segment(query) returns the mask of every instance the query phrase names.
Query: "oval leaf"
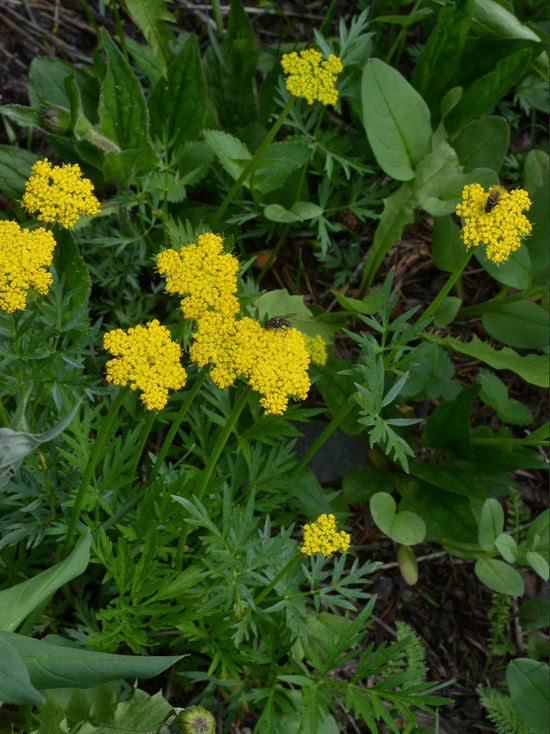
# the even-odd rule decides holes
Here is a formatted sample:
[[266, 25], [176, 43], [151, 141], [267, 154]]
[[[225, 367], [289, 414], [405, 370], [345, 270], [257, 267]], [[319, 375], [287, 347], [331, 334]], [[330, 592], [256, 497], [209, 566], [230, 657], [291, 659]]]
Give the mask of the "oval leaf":
[[491, 589], [500, 593], [512, 596], [522, 596], [524, 587], [522, 576], [508, 564], [497, 559], [489, 558], [479, 558], [475, 565], [475, 573], [481, 582]]
[[488, 498], [483, 505], [478, 530], [478, 542], [482, 549], [486, 551], [491, 551], [494, 545], [495, 539], [502, 533], [504, 525], [504, 513], [502, 507], [498, 501], [493, 498]]
[[0, 638], [0, 701], [10, 704], [21, 705], [39, 705], [44, 703], [44, 699], [34, 687], [31, 682], [27, 668], [16, 649], [8, 642]]

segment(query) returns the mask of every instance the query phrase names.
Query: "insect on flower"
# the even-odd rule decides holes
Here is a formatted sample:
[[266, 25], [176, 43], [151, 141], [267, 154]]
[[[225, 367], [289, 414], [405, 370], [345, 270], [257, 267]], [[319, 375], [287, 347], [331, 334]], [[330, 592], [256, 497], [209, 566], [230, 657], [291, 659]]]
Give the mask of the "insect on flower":
[[290, 313], [280, 316], [275, 316], [270, 318], [265, 324], [265, 328], [274, 328], [277, 330], [283, 327], [291, 328], [291, 325], [288, 319], [296, 316], [296, 313]]
[[485, 213], [490, 213], [494, 209], [498, 202], [501, 196], [503, 191], [501, 187], [496, 186], [491, 189], [491, 192], [486, 202], [484, 207]]

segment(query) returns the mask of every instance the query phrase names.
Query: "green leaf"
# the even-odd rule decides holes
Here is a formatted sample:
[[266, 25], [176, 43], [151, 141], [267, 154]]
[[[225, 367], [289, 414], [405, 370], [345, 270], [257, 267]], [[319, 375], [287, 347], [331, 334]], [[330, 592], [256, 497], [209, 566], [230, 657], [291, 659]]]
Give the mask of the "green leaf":
[[525, 247], [529, 253], [531, 266], [530, 271], [533, 285], [539, 285], [548, 286], [548, 272], [550, 264], [550, 249], [548, 245], [550, 238], [550, 215], [548, 205], [548, 201], [550, 197], [550, 187], [547, 180], [546, 184], [537, 190], [532, 197], [533, 204], [529, 212], [529, 218], [532, 224], [532, 231], [518, 252]]
[[414, 553], [410, 547], [406, 545], [400, 545], [398, 549], [397, 556], [400, 572], [403, 578], [408, 585], [413, 585], [417, 583], [418, 579], [418, 564]]
[[463, 342], [452, 337], [441, 337], [432, 333], [423, 333], [422, 338], [428, 341], [435, 342], [448, 349], [471, 356], [484, 362], [495, 369], [505, 369], [513, 371], [531, 384], [541, 387], [549, 387], [548, 360], [547, 356], [532, 355], [520, 356], [513, 350], [509, 348], [495, 349], [475, 336], [470, 342]]
[[526, 543], [529, 550], [535, 550], [545, 556], [549, 555], [550, 535], [550, 510], [547, 509], [536, 517], [530, 524], [526, 539]]
[[493, 71], [477, 79], [464, 93], [458, 104], [449, 114], [446, 119], [446, 127], [451, 135], [458, 132], [463, 127], [477, 118], [502, 99], [526, 67], [530, 60], [532, 55], [531, 51], [525, 49], [511, 54], [497, 62]]
[[120, 189], [124, 188], [135, 179], [144, 175], [153, 169], [158, 162], [158, 157], [154, 150], [149, 143], [140, 148], [127, 150], [118, 153], [112, 152], [108, 153], [105, 157], [104, 170], [104, 176], [107, 181], [112, 180], [116, 181]]
[[486, 551], [492, 551], [496, 538], [502, 533], [504, 526], [504, 512], [502, 507], [496, 499], [490, 498], [486, 499], [482, 507], [478, 528], [478, 541], [481, 548]]
[[446, 272], [452, 272], [464, 256], [464, 244], [460, 236], [460, 228], [450, 215], [435, 218], [432, 230], [432, 255], [433, 261], [437, 268]]
[[436, 407], [426, 421], [422, 435], [424, 445], [429, 446], [445, 453], [449, 456], [459, 459], [465, 459], [470, 456], [471, 448], [469, 417], [472, 404], [480, 388], [476, 385], [472, 385], [463, 389], [454, 400], [445, 401]]
[[434, 325], [440, 328], [446, 326], [452, 322], [456, 316], [462, 304], [462, 300], [460, 298], [453, 296], [446, 296], [443, 300], [435, 312], [434, 317]]
[[[234, 136], [220, 130], [206, 130], [203, 132], [204, 138], [213, 151], [223, 167], [231, 177], [235, 180], [240, 176], [243, 170], [244, 166], [252, 157], [246, 145], [240, 140]], [[250, 176], [243, 183], [244, 186], [249, 186]]]
[[411, 350], [401, 361], [400, 368], [409, 371], [409, 378], [400, 393], [402, 397], [411, 397], [415, 400], [421, 400], [428, 398], [433, 400], [442, 396], [447, 399], [454, 398], [460, 389], [459, 384], [452, 379], [454, 374], [454, 366], [447, 353], [440, 346], [423, 342]]
[[44, 56], [33, 59], [29, 71], [28, 88], [29, 100], [32, 107], [39, 107], [46, 103], [50, 103], [69, 108], [69, 103], [64, 85], [65, 79], [73, 74], [73, 67], [68, 63], [59, 59], [48, 56]]
[[161, 140], [165, 139], [170, 147], [179, 150], [186, 142], [197, 138], [202, 129], [207, 104], [205, 83], [200, 62], [199, 51], [195, 35], [190, 35], [167, 71], [167, 78], [161, 78], [155, 86], [148, 99], [151, 127], [151, 135]]
[[549, 315], [547, 310], [529, 300], [524, 300], [500, 305], [492, 304], [491, 309], [482, 314], [483, 327], [492, 338], [509, 346], [526, 349], [535, 349], [542, 350], [548, 346], [548, 336], [550, 325]]
[[524, 601], [521, 605], [519, 611], [519, 621], [523, 630], [543, 629], [549, 626], [550, 622], [550, 602], [539, 597], [534, 597]]
[[27, 668], [16, 649], [6, 640], [0, 638], [0, 702], [17, 705], [40, 705], [44, 703], [44, 699], [37, 689], [32, 685]]
[[71, 233], [63, 231], [56, 234], [57, 243], [54, 253], [53, 263], [57, 274], [63, 277], [65, 292], [72, 292], [71, 306], [77, 310], [87, 299], [91, 291], [91, 282], [87, 266], [80, 254], [78, 247]]
[[15, 586], [0, 592], [0, 621], [1, 629], [12, 633], [29, 614], [43, 602], [47, 601], [59, 588], [84, 572], [88, 564], [91, 539], [90, 534], [87, 530], [68, 557], [59, 563], [33, 577]]
[[422, 98], [397, 70], [378, 59], [372, 58], [367, 63], [363, 71], [361, 93], [363, 124], [371, 147], [378, 163], [387, 174], [399, 180], [405, 181], [414, 178], [414, 170], [418, 164], [428, 153], [432, 134], [429, 109]]
[[480, 369], [477, 376], [477, 380], [481, 386], [480, 399], [488, 405], [495, 409], [500, 419], [505, 423], [517, 425], [529, 425], [532, 421], [532, 414], [528, 407], [516, 400], [509, 398], [506, 386], [497, 376], [484, 369]]
[[78, 729], [78, 734], [124, 734], [151, 734], [151, 732], [163, 731], [166, 729], [162, 725], [173, 710], [160, 690], [152, 696], [142, 690], [135, 688], [131, 696], [117, 704], [114, 716], [97, 718], [101, 721], [110, 721], [110, 723], [103, 723], [98, 727], [94, 724], [90, 723], [88, 717]]
[[550, 568], [547, 560], [539, 553], [532, 551], [528, 551], [525, 556], [525, 560], [530, 567], [545, 581], [548, 581], [550, 572]]
[[168, 10], [164, 0], [122, 0], [133, 20], [140, 29], [164, 71], [166, 64], [171, 55], [169, 44], [175, 40], [166, 27], [166, 22], [175, 22], [175, 18]]
[[508, 260], [502, 263], [494, 263], [487, 258], [485, 252], [485, 246], [474, 247], [474, 254], [477, 260], [488, 274], [496, 280], [501, 283], [520, 290], [527, 288], [531, 285], [531, 263], [528, 249], [523, 245], [509, 256]]
[[20, 198], [23, 193], [26, 180], [29, 178], [32, 166], [38, 157], [34, 154], [14, 146], [8, 146], [0, 145], [0, 191], [6, 196], [12, 198]]
[[[254, 173], [253, 183], [254, 189], [259, 192], [266, 193], [279, 189], [285, 182], [292, 172], [302, 167], [309, 159], [312, 153], [308, 140], [302, 136], [293, 136], [293, 139], [270, 144], [266, 149], [264, 155]], [[307, 203], [297, 201], [297, 205]], [[323, 211], [320, 207], [316, 207], [319, 212]], [[308, 202], [308, 206], [314, 206]]]
[[0, 108], [0, 113], [11, 119], [19, 125], [29, 127], [36, 127], [46, 131], [46, 129], [42, 123], [39, 110], [36, 108], [13, 104], [15, 105], [5, 105]]
[[446, 492], [450, 492], [465, 496], [474, 499], [484, 498], [486, 495], [486, 490], [480, 479], [472, 475], [473, 473], [470, 467], [463, 467], [461, 463], [453, 463], [441, 462], [437, 464], [431, 464], [426, 462], [414, 461], [411, 464], [411, 473], [427, 482], [431, 485], [438, 487]]
[[489, 168], [499, 173], [509, 146], [510, 131], [508, 123], [502, 117], [485, 117], [472, 122], [461, 129], [459, 133], [452, 142], [466, 173], [477, 168]]
[[450, 80], [461, 58], [464, 43], [467, 37], [471, 22], [472, 0], [458, 0], [456, 7], [448, 5], [439, 9], [436, 24], [418, 58], [412, 79], [412, 85], [427, 99], [432, 99], [442, 91], [447, 89]]
[[101, 40], [106, 55], [107, 67], [100, 94], [98, 109], [101, 133], [119, 146], [122, 151], [130, 149], [138, 149], [148, 144], [148, 117], [147, 108], [141, 87], [130, 66], [104, 29], [101, 30]]
[[96, 652], [75, 647], [69, 647], [50, 643], [43, 640], [37, 640], [11, 632], [0, 631], [0, 641], [7, 641], [19, 654], [27, 666], [32, 684], [39, 689], [76, 687], [81, 688], [93, 687], [108, 681], [123, 678], [149, 678], [159, 674], [185, 656], [139, 656], [119, 655]]
[[402, 545], [410, 546], [422, 542], [426, 534], [425, 522], [416, 513], [409, 511], [396, 512], [396, 503], [391, 494], [384, 492], [379, 492], [370, 497], [369, 506], [374, 522], [386, 535]]
[[549, 668], [547, 664], [526, 658], [517, 658], [509, 663], [506, 670], [506, 681], [511, 698], [522, 717], [538, 732], [546, 732], [550, 730], [549, 681]]
[[286, 209], [282, 206], [278, 204], [271, 204], [265, 207], [264, 211], [264, 215], [268, 220], [281, 223], [292, 223], [309, 220], [322, 215], [324, 210], [316, 204], [309, 202], [300, 201], [295, 203], [290, 210]]
[[494, 545], [505, 561], [512, 564], [518, 559], [519, 555], [517, 544], [513, 537], [506, 533], [502, 533], [495, 538]]
[[508, 564], [497, 559], [483, 557], [477, 560], [474, 569], [475, 573], [479, 580], [489, 588], [496, 592], [512, 596], [522, 596], [524, 589], [523, 579], [520, 574]]
[[532, 149], [526, 154], [523, 172], [523, 177], [524, 187], [532, 198], [538, 189], [543, 187], [547, 184], [549, 177], [549, 170], [550, 158], [546, 151], [539, 149]]

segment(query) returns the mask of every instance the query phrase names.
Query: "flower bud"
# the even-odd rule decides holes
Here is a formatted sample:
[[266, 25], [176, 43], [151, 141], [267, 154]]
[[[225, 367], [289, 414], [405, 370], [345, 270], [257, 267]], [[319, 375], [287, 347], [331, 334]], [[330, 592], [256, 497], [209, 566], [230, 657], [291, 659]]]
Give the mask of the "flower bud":
[[173, 723], [173, 729], [184, 734], [215, 734], [215, 722], [213, 717], [203, 706], [194, 706], [178, 714]]
[[70, 114], [68, 110], [55, 104], [49, 104], [41, 108], [39, 114], [41, 122], [48, 131], [55, 133], [64, 133], [68, 131], [70, 126]]

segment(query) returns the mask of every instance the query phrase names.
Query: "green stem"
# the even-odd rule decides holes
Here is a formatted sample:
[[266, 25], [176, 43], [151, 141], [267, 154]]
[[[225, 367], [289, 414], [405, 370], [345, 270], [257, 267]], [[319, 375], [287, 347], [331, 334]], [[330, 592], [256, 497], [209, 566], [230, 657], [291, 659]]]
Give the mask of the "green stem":
[[354, 404], [350, 402], [344, 402], [341, 406], [339, 410], [322, 432], [315, 440], [290, 473], [291, 476], [295, 476], [300, 473], [311, 459], [339, 426], [351, 410]]
[[[207, 488], [210, 479], [221, 453], [229, 438], [246, 403], [248, 398], [248, 388], [244, 385], [234, 405], [232, 411], [219, 434], [214, 447], [211, 452], [206, 465], [202, 473], [199, 485], [195, 494], [198, 499], [201, 500]], [[185, 526], [182, 530], [178, 543], [175, 566], [177, 570], [181, 570], [183, 565], [183, 555], [187, 538], [189, 531], [189, 527]]]
[[253, 172], [257, 164], [262, 157], [267, 147], [272, 141], [288, 115], [295, 101], [296, 97], [290, 97], [287, 103], [263, 141], [240, 175], [235, 181], [211, 220], [211, 228], [214, 229], [227, 208], [242, 185], [251, 172]]
[[212, 0], [212, 10], [218, 33], [221, 35], [223, 34], [223, 24], [221, 12], [220, 4], [219, 0]]
[[190, 406], [205, 380], [208, 374], [206, 370], [199, 372], [193, 386], [188, 392], [167, 433], [148, 478], [150, 482], [155, 479], [168, 453], [179, 428], [185, 417]]
[[73, 507], [69, 524], [63, 547], [62, 553], [63, 557], [67, 556], [71, 549], [76, 529], [80, 516], [84, 502], [86, 493], [91, 480], [97, 463], [101, 455], [106, 442], [111, 433], [112, 428], [118, 414], [121, 405], [127, 393], [126, 389], [119, 389], [116, 395], [112, 401], [109, 409], [103, 420], [98, 432], [79, 486]]
[[432, 302], [416, 321], [415, 325], [431, 317], [436, 312], [440, 305], [460, 276], [468, 263], [473, 254], [473, 249], [468, 249], [463, 258], [457, 265], [454, 270], [449, 276], [446, 282]]
[[272, 590], [276, 585], [292, 568], [302, 557], [302, 553], [297, 553], [282, 569], [274, 578], [260, 593], [253, 601], [254, 606], [258, 606], [263, 600]]
[[493, 307], [497, 308], [504, 304], [508, 304], [536, 295], [547, 293], [550, 287], [545, 285], [522, 290], [524, 291], [507, 296], [497, 296], [482, 303], [461, 308], [459, 312], [459, 316], [473, 316], [482, 315], [484, 312], [492, 310]]

